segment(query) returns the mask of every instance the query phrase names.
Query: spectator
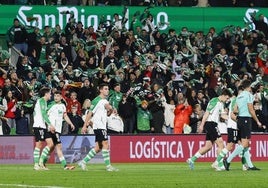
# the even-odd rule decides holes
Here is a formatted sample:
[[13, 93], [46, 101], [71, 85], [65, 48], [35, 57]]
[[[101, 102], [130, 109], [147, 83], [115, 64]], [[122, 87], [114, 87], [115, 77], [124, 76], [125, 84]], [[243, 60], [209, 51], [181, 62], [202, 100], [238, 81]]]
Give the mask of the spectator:
[[138, 104], [140, 103], [139, 107], [138, 105], [137, 116], [137, 132], [138, 134], [145, 133], [150, 133], [154, 132], [154, 126], [151, 121], [152, 119], [152, 115], [150, 111], [148, 109], [148, 102], [146, 100], [142, 100], [144, 101], [138, 102]]
[[3, 89], [3, 95], [5, 96], [9, 90], [13, 91], [14, 93], [16, 89], [11, 83], [10, 78], [7, 77], [5, 80], [4, 86]]
[[124, 126], [124, 133], [128, 133], [133, 134], [136, 129], [136, 113], [137, 115], [136, 107], [136, 103], [134, 98], [126, 95], [127, 94], [123, 94], [122, 99], [119, 103], [118, 108], [118, 113], [121, 118], [122, 118]]
[[82, 108], [81, 110], [81, 104], [77, 99], [77, 93], [75, 91], [71, 91], [70, 96], [70, 98], [65, 96], [65, 92], [63, 89], [62, 93], [63, 92], [64, 99], [66, 102], [67, 103], [66, 108], [67, 113], [71, 113], [72, 112], [71, 110], [73, 106], [76, 106], [77, 108], [77, 114], [80, 115], [81, 115], [82, 111], [81, 113]]
[[53, 39], [54, 39], [53, 43], [58, 44], [60, 42], [60, 38], [63, 34], [63, 32], [61, 26], [58, 24], [56, 24], [54, 33], [53, 34]]
[[5, 113], [4, 117], [7, 118], [7, 123], [11, 130], [11, 134], [15, 134], [16, 123], [15, 119], [16, 115], [16, 106], [17, 100], [13, 95], [12, 91], [10, 89], [5, 96], [5, 99], [7, 103], [7, 109]]
[[208, 103], [208, 99], [205, 97], [204, 92], [203, 90], [199, 90], [198, 92], [197, 90], [197, 96], [195, 100], [194, 104], [199, 104], [201, 108], [201, 110], [205, 111]]
[[78, 113], [78, 109], [77, 106], [73, 105], [72, 107], [71, 105], [71, 110], [68, 114], [68, 116], [71, 121], [75, 127], [73, 130], [69, 127], [68, 135], [69, 134], [77, 134], [79, 133], [79, 129], [83, 127], [84, 122], [82, 118]]
[[47, 43], [46, 45], [46, 41], [45, 37], [42, 36], [38, 41], [37, 45], [35, 46], [34, 47], [33, 51], [31, 51], [31, 53], [35, 53], [36, 54], [32, 54], [32, 57], [37, 59], [39, 62], [33, 67], [37, 66], [38, 67], [40, 63], [40, 66], [46, 71], [50, 71], [50, 67], [48, 67], [48, 50], [50, 47]]
[[193, 111], [190, 117], [190, 126], [192, 130], [191, 133], [198, 133], [200, 123], [201, 123], [203, 117], [204, 111], [201, 107], [201, 105], [199, 104], [195, 104], [193, 107]]
[[7, 44], [10, 49], [13, 46], [18, 50], [25, 55], [26, 55], [28, 50], [27, 37], [28, 34], [24, 26], [22, 26], [17, 18], [15, 18], [13, 22], [13, 26], [8, 29], [6, 36]]
[[72, 63], [73, 61], [73, 50], [72, 46], [69, 45], [66, 37], [64, 36], [63, 35], [60, 39], [60, 45], [63, 49], [63, 51], [65, 54], [68, 60], [68, 62]]
[[161, 103], [161, 95], [163, 92], [163, 90], [159, 84], [155, 83], [152, 86], [152, 91], [151, 96], [148, 97], [149, 103], [148, 109], [152, 115], [152, 119], [151, 122], [154, 127], [154, 130], [152, 130], [156, 133], [163, 133], [164, 120], [164, 109]]
[[267, 50], [267, 45], [258, 55], [256, 59], [257, 64], [258, 66], [262, 71], [264, 75], [268, 75], [268, 57], [267, 57], [264, 55], [262, 54], [265, 54]]
[[80, 103], [83, 104], [86, 99], [88, 99], [93, 100], [96, 96], [96, 91], [93, 86], [93, 82], [92, 84], [90, 80], [88, 77], [83, 78], [83, 84], [82, 88], [80, 88], [78, 92], [78, 96], [77, 98]]
[[263, 114], [260, 108], [260, 103], [258, 101], [254, 101], [253, 106], [254, 104], [254, 108], [256, 115], [261, 122], [263, 124], [260, 126], [259, 127], [255, 121], [252, 122], [252, 130], [250, 131], [255, 132], [267, 132], [267, 128], [268, 122], [264, 115]]
[[47, 43], [51, 43], [54, 39], [53, 32], [52, 34], [51, 27], [47, 25], [48, 26], [44, 26], [44, 30], [43, 37], [45, 37], [46, 44]]
[[137, 78], [135, 73], [134, 72], [130, 72], [129, 75], [129, 79], [130, 87], [133, 88], [137, 85], [138, 82], [136, 80]]
[[0, 72], [1, 70], [0, 75], [1, 75], [0, 78], [0, 88], [3, 88], [5, 84], [5, 80], [7, 79], [7, 71], [1, 67], [0, 68]]
[[81, 21], [78, 21], [76, 25], [75, 31], [76, 37], [80, 39], [81, 38], [84, 31], [83, 25]]
[[217, 90], [215, 90], [219, 87], [217, 87], [219, 83], [220, 76], [221, 74], [220, 75], [220, 70], [212, 70], [210, 75], [208, 85], [209, 83], [208, 88], [208, 93], [210, 98], [212, 98], [218, 96], [217, 94]]
[[119, 83], [115, 83], [112, 87], [113, 87], [113, 90], [110, 90], [109, 97], [109, 102], [112, 106], [112, 107], [118, 111], [118, 107], [123, 95], [121, 91], [121, 87]]
[[29, 128], [28, 126], [29, 130], [29, 133], [32, 134], [33, 132], [32, 127], [33, 129], [33, 113], [36, 101], [38, 97], [37, 94], [35, 94], [33, 90], [29, 88], [27, 88], [24, 100], [25, 100], [22, 106], [23, 106], [24, 115], [27, 119], [28, 117]]
[[3, 95], [3, 92], [1, 88], [0, 91], [0, 124], [1, 126], [0, 131], [0, 135], [9, 135], [11, 130], [8, 124], [7, 123], [7, 118], [4, 117], [5, 113], [7, 109], [7, 102]]
[[25, 77], [25, 75], [28, 75], [26, 74], [32, 70], [31, 64], [30, 66], [29, 61], [29, 60], [27, 56], [23, 56], [25, 57], [20, 57], [17, 63], [16, 68], [16, 72], [19, 78], [20, 77]]
[[166, 134], [173, 134], [174, 132], [174, 119], [175, 117], [174, 112], [175, 108], [175, 104], [174, 100], [169, 100], [169, 102], [168, 103], [164, 95], [165, 94], [162, 94], [161, 101], [164, 108], [165, 125], [163, 128], [163, 132]]
[[[188, 104], [188, 103], [187, 99], [183, 96], [181, 98], [181, 99], [176, 106], [174, 112], [175, 116], [174, 121], [174, 134], [182, 134], [184, 126], [189, 125], [190, 123], [190, 117], [192, 113], [192, 106]], [[178, 95], [184, 95], [182, 93], [178, 93]]]
[[32, 54], [34, 50], [35, 52], [37, 51], [36, 48], [37, 48], [39, 43], [38, 42], [41, 37], [40, 30], [38, 27], [35, 27], [32, 32], [29, 32], [28, 34], [28, 38], [27, 42], [28, 46], [28, 51], [26, 55], [28, 56], [32, 56], [35, 54]]
[[114, 68], [118, 69], [118, 60], [115, 58], [114, 53], [113, 51], [109, 51], [108, 56], [105, 57], [103, 61], [103, 68], [106, 69], [109, 65], [113, 67], [110, 68]]

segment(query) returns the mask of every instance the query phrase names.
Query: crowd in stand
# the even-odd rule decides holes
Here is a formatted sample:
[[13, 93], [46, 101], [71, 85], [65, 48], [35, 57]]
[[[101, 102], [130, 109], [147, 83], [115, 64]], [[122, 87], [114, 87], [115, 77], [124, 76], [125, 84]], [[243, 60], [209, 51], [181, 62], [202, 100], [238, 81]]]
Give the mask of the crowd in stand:
[[207, 6], [216, 7], [268, 7], [268, 2], [265, 0], [225, 0], [221, 1], [217, 0], [0, 0], [0, 4], [21, 5], [29, 4], [30, 5], [63, 5], [86, 6], [119, 6], [123, 5], [132, 6], [146, 6], [150, 5], [157, 6], [174, 6], [189, 7], [193, 6], [202, 7], [209, 7]]
[[[38, 91], [45, 86], [51, 88], [52, 93], [58, 90], [62, 92], [69, 116], [76, 128], [75, 130], [64, 129], [62, 134], [78, 134], [91, 102], [98, 94], [98, 85], [102, 83], [108, 83], [110, 87], [110, 93], [109, 100], [113, 107], [117, 109], [117, 113], [110, 116], [108, 123], [109, 133], [124, 133], [128, 134], [155, 133], [177, 134], [196, 133], [204, 112], [210, 99], [219, 96], [224, 88], [228, 88], [237, 95], [237, 88], [243, 79], [250, 79], [255, 97], [255, 110], [261, 118], [263, 125], [268, 125], [268, 78], [268, 52], [267, 47], [268, 25], [264, 21], [264, 15], [252, 15], [252, 20], [255, 24], [256, 30], [231, 26], [224, 27], [221, 31], [216, 31], [214, 27], [209, 28], [209, 32], [197, 31], [189, 31], [187, 27], [183, 27], [179, 32], [170, 27], [167, 33], [161, 32], [153, 22], [153, 15], [147, 9], [139, 18], [141, 25], [134, 27], [132, 21], [129, 29], [125, 29], [125, 20], [115, 13], [112, 21], [106, 21], [100, 22], [98, 29], [94, 30], [92, 26], [85, 28], [81, 22], [74, 20], [71, 12], [62, 12], [62, 14], [71, 14], [69, 21], [63, 29], [58, 24], [54, 29], [47, 25], [41, 30], [37, 28], [28, 28], [20, 24], [19, 20], [15, 18], [12, 27], [8, 29], [6, 36], [7, 45], [12, 52], [1, 50], [0, 107], [2, 125], [4, 134], [21, 134], [18, 130], [22, 118], [27, 120], [27, 129], [31, 135], [32, 115], [34, 103], [38, 97]], [[267, 132], [266, 126], [259, 127], [254, 123], [252, 132]], [[18, 54], [17, 62], [10, 62], [10, 57], [14, 57]], [[226, 132], [226, 123], [222, 122], [222, 132]], [[89, 133], [93, 132], [89, 129]]]

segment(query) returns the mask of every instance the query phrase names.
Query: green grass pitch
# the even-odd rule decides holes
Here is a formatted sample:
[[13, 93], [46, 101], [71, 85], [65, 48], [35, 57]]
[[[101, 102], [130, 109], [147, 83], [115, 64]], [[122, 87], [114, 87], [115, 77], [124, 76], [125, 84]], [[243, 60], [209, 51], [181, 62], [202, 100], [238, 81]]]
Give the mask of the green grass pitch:
[[174, 188], [182, 187], [205, 188], [209, 188], [213, 187], [218, 188], [224, 188], [228, 187], [233, 188], [242, 188], [267, 187], [268, 177], [268, 162], [253, 162], [257, 167], [261, 168], [261, 171], [242, 171], [242, 167], [241, 163], [235, 162], [231, 164], [230, 171], [222, 171], [218, 172], [210, 167], [211, 163], [197, 162], [196, 161], [194, 170], [190, 170], [186, 163], [142, 163], [114, 164], [115, 167], [119, 168], [119, 172], [106, 172], [104, 164], [88, 164], [88, 171], [82, 171], [76, 164], [76, 168], [72, 171], [64, 171], [59, 164], [47, 164], [50, 170], [46, 171], [37, 171], [33, 170], [33, 165], [0, 165], [0, 187], [3, 188], [59, 188]]

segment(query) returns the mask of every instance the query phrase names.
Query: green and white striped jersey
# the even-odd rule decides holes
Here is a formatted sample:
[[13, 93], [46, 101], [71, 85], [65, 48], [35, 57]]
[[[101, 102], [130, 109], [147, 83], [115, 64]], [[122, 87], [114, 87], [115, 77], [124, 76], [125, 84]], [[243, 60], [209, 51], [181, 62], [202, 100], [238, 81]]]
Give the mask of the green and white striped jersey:
[[43, 97], [39, 99], [38, 99], [35, 105], [34, 112], [34, 120], [33, 127], [37, 128], [41, 128], [46, 129], [48, 125], [51, 125], [51, 123], [48, 117], [47, 112], [48, 108], [47, 106], [47, 102]]
[[66, 108], [64, 104], [62, 103], [53, 103], [50, 107], [48, 111], [48, 116], [51, 123], [55, 126], [55, 130], [57, 133], [61, 133], [62, 131], [62, 125], [63, 121], [64, 113], [66, 113]]
[[220, 101], [218, 97], [214, 97], [216, 98], [212, 98], [209, 102], [207, 106], [206, 112], [207, 111], [209, 111], [209, 115], [207, 121], [210, 121], [218, 123], [220, 120], [220, 115], [224, 110], [224, 106], [222, 102]]
[[107, 110], [105, 109], [105, 105], [109, 103], [107, 99], [104, 99], [99, 96], [92, 101], [91, 105], [90, 110], [93, 114], [93, 118], [92, 116], [91, 120], [93, 123], [93, 128], [94, 130], [99, 129], [105, 129], [106, 131], [107, 121]]
[[231, 113], [233, 112], [235, 104], [236, 104], [236, 97], [232, 97], [234, 98], [231, 98], [230, 103], [228, 109], [229, 109], [228, 116], [227, 128], [237, 129], [237, 123], [233, 120], [231, 118]]

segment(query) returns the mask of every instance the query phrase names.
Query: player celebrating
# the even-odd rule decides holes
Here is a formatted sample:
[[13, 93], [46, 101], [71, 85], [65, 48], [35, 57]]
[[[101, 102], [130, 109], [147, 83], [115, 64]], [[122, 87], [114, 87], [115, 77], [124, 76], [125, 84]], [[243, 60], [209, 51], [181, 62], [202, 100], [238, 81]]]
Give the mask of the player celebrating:
[[55, 134], [52, 134], [52, 138], [54, 146], [56, 149], [57, 154], [62, 165], [65, 171], [66, 170], [72, 170], [76, 167], [75, 166], [67, 165], [65, 158], [62, 151], [62, 146], [60, 138], [60, 133], [62, 132], [62, 128], [63, 118], [71, 127], [73, 131], [75, 127], [69, 118], [66, 111], [66, 106], [61, 102], [62, 100], [62, 95], [60, 91], [55, 91], [54, 94], [54, 100], [49, 106], [48, 115], [50, 122], [53, 122], [55, 126]]
[[107, 172], [108, 171], [118, 171], [118, 169], [117, 169], [112, 166], [111, 167], [110, 158], [109, 145], [106, 125], [107, 123], [107, 115], [111, 114], [113, 110], [112, 106], [108, 102], [107, 98], [109, 94], [109, 88], [107, 84], [104, 83], [99, 85], [99, 90], [100, 94], [93, 100], [90, 108], [90, 112], [87, 114], [84, 125], [81, 131], [84, 135], [87, 131], [88, 126], [93, 126], [93, 128], [95, 136], [95, 147], [89, 151], [89, 153], [85, 156], [86, 157], [77, 164], [83, 169], [81, 170], [87, 170], [86, 163], [90, 161], [98, 152], [102, 151], [102, 153], [106, 167]]

